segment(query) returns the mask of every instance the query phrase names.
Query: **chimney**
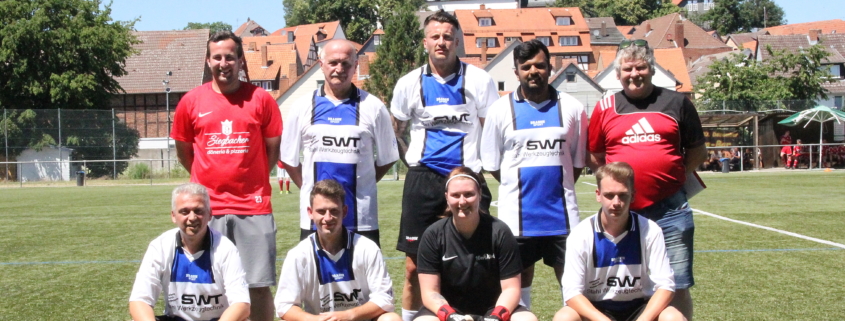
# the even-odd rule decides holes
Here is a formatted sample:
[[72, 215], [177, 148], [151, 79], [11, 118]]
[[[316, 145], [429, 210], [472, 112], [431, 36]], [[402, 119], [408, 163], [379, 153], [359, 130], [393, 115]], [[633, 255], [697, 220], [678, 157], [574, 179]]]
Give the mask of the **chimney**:
[[480, 10], [485, 10], [486, 8], [485, 4], [480, 4]]
[[359, 80], [363, 75], [365, 79], [369, 74], [369, 56], [365, 55], [358, 55]]
[[299, 76], [298, 71], [297, 65], [294, 63], [290, 63], [289, 66], [288, 74], [287, 75], [289, 79], [295, 79]]
[[819, 39], [820, 34], [821, 36], [822, 31], [819, 29], [810, 29], [809, 32], [809, 40], [812, 42], [817, 42]]
[[651, 29], [651, 27], [650, 22], [645, 22], [644, 26], [644, 30], [647, 35]]
[[269, 67], [268, 60], [267, 45], [262, 45], [261, 49], [262, 67], [262, 68], [266, 68]]
[[606, 21], [602, 21], [601, 24], [600, 35], [602, 36], [606, 36], [608, 35], [606, 25]]
[[683, 21], [679, 19], [675, 25], [674, 39], [677, 48], [682, 48], [682, 50], [685, 46], [685, 38]]
[[482, 39], [481, 46], [481, 60], [482, 64], [486, 64], [487, 60], [487, 39], [485, 38], [479, 38]]
[[558, 55], [559, 56], [554, 56], [554, 65], [553, 67], [555, 71], [559, 71], [562, 67], [562, 63], [563, 57]]
[[255, 51], [256, 47], [256, 42], [249, 42], [248, 48], [247, 51]]

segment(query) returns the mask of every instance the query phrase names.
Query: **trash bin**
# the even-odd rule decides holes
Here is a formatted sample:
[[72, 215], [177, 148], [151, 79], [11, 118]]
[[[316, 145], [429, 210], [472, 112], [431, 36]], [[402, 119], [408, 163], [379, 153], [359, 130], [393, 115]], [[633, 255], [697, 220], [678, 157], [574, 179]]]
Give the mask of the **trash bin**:
[[722, 165], [722, 173], [729, 173], [730, 171], [730, 160], [728, 159], [724, 159], [726, 160], [721, 161]]
[[77, 176], [77, 186], [84, 186], [85, 175], [85, 171], [84, 171], [81, 170], [76, 172]]

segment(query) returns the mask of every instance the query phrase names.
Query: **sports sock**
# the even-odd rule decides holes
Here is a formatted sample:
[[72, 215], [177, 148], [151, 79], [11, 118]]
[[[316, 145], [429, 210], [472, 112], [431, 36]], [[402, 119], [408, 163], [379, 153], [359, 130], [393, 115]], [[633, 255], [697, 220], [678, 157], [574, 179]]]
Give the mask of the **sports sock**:
[[525, 287], [521, 288], [520, 299], [520, 300], [519, 304], [525, 306], [527, 310], [528, 308], [530, 311], [531, 301], [531, 287], [529, 286], [530, 287]]
[[411, 310], [407, 310], [403, 308], [402, 311], [402, 317], [403, 321], [412, 321], [414, 316], [418, 311]]

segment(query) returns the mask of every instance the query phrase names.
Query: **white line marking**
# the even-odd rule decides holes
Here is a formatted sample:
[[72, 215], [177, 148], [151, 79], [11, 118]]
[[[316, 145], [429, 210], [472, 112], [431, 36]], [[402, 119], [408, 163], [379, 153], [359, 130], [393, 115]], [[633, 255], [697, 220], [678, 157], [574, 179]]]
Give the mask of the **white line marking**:
[[795, 233], [760, 225], [733, 219], [695, 209], [692, 211], [715, 218], [731, 222], [745, 225], [775, 232], [803, 239], [820, 243], [837, 247], [845, 249], [845, 245], [829, 241], [811, 237]]
[[[771, 231], [791, 236], [798, 238], [833, 246], [845, 249], [845, 244], [837, 243], [821, 239], [811, 237], [795, 233], [769, 227], [747, 222], [732, 219], [711, 213], [703, 211], [697, 209], [693, 209], [694, 212], [705, 215], [715, 218], [731, 222], [749, 226]], [[585, 182], [582, 183], [593, 186], [597, 185]]]
[[598, 186], [595, 184], [584, 182], [582, 180], [582, 183], [588, 185], [596, 187]]

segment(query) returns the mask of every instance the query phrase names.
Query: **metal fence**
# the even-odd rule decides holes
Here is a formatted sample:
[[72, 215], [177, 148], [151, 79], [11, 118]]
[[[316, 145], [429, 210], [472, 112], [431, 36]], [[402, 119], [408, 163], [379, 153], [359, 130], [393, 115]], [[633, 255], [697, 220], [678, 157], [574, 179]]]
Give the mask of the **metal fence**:
[[[727, 146], [707, 147], [709, 155], [708, 160], [699, 166], [698, 171], [745, 171], [776, 168], [783, 168], [795, 166], [800, 169], [845, 168], [845, 146], [841, 143], [817, 144], [801, 144], [801, 152], [797, 154], [782, 155], [783, 146], [793, 147], [798, 145]], [[787, 164], [790, 160], [794, 163]]]

